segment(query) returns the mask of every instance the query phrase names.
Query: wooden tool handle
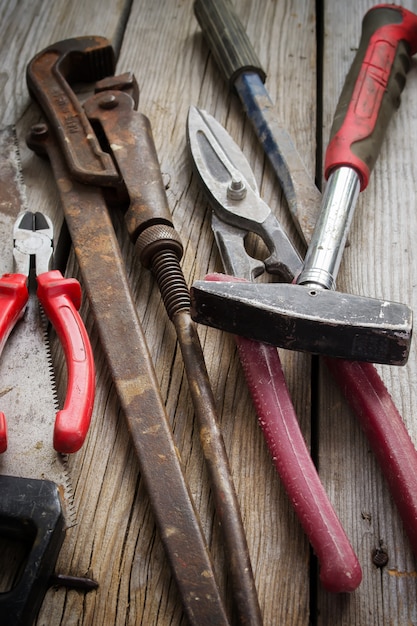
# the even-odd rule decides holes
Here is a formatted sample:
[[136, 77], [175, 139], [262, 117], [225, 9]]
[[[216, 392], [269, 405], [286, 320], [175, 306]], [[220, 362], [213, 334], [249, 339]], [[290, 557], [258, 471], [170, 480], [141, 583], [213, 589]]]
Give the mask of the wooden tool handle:
[[247, 35], [229, 0], [197, 0], [194, 4], [194, 12], [215, 59], [232, 87], [238, 75], [244, 72], [255, 72], [265, 82], [266, 75]]

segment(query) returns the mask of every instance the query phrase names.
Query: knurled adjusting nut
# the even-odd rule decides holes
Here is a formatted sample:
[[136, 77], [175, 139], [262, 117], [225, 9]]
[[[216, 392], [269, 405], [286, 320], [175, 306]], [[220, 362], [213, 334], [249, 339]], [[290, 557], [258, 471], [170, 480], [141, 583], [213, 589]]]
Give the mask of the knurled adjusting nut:
[[138, 237], [135, 246], [136, 251], [139, 256], [141, 263], [148, 268], [151, 266], [153, 257], [158, 253], [168, 250], [173, 250], [179, 260], [182, 258], [183, 248], [180, 237], [175, 229], [165, 224], [155, 224], [145, 229]]

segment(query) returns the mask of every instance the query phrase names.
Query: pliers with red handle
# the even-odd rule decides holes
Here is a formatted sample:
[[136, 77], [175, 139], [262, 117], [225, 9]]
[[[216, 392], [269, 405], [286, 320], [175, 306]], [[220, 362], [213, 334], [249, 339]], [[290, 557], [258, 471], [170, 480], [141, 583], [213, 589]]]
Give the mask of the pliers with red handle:
[[[0, 353], [17, 321], [23, 316], [30, 294], [30, 279], [34, 273], [37, 283], [37, 296], [43, 309], [56, 331], [64, 350], [68, 374], [67, 392], [64, 407], [56, 415], [53, 439], [54, 449], [61, 453], [73, 453], [80, 449], [85, 439], [90, 424], [95, 392], [95, 371], [93, 355], [88, 335], [78, 311], [81, 303], [81, 287], [77, 280], [72, 278], [64, 278], [59, 270], [50, 270], [53, 251], [53, 226], [49, 218], [41, 213], [24, 212], [18, 216], [13, 229], [14, 246], [13, 253], [16, 272], [4, 274], [0, 279]], [[7, 428], [5, 416], [0, 411], [0, 452], [7, 450]]]

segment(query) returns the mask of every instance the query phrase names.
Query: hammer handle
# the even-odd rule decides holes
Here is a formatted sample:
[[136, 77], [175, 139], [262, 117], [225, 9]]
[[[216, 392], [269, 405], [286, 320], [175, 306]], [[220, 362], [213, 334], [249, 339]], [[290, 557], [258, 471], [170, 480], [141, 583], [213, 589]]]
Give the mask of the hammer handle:
[[399, 6], [387, 5], [378, 5], [367, 12], [362, 23], [362, 32], [358, 51], [346, 79], [337, 107], [331, 131], [331, 139], [327, 149], [325, 161], [325, 176], [327, 180], [334, 170], [343, 166], [351, 167], [356, 171], [360, 179], [361, 191], [365, 189], [369, 181], [369, 177], [379, 153], [385, 131], [394, 112], [399, 106], [401, 93], [405, 85], [407, 73], [410, 66], [410, 57], [417, 52], [417, 15]]

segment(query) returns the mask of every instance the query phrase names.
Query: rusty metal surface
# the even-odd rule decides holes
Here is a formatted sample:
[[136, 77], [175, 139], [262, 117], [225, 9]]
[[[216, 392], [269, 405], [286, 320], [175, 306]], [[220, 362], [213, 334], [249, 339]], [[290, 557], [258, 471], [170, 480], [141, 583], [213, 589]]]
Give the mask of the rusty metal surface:
[[115, 65], [115, 57], [110, 43], [104, 37], [80, 37], [59, 42], [50, 46], [34, 57], [27, 67], [27, 80], [29, 91], [38, 102], [53, 126], [59, 143], [65, 155], [68, 166], [72, 175], [79, 176], [84, 180], [94, 183], [96, 176], [100, 176], [101, 184], [113, 183], [118, 179], [118, 175], [109, 156], [102, 150], [77, 98], [68, 83], [75, 79], [80, 82], [92, 82], [113, 73]]
[[129, 205], [125, 215], [126, 226], [139, 258], [144, 265], [152, 269], [159, 287], [168, 314], [175, 327], [184, 363], [199, 430], [201, 445], [209, 473], [216, 510], [220, 519], [236, 609], [240, 624], [256, 625], [262, 622], [250, 558], [237, 497], [233, 483], [224, 443], [218, 423], [217, 410], [196, 328], [191, 318], [189, 293], [180, 264], [182, 245], [172, 221], [149, 121], [146, 117], [134, 110], [134, 101], [127, 94], [113, 91], [108, 94], [98, 94], [86, 103], [85, 108], [88, 118], [100, 123], [123, 178], [129, 198]]
[[[146, 484], [156, 522], [183, 601], [185, 610], [191, 623], [213, 625], [228, 623], [223, 607], [207, 547], [184, 477], [180, 460], [175, 446], [153, 366], [131, 294], [120, 250], [101, 190], [95, 187], [82, 185], [72, 178], [63, 160], [60, 148], [51, 136], [46, 133], [41, 143], [48, 153], [58, 185], [66, 219], [107, 360], [139, 462], [141, 474]], [[36, 141], [41, 141], [39, 134]]]
[[[96, 59], [104, 51], [104, 72], [113, 73], [107, 48], [103, 40], [97, 41], [97, 55], [91, 48], [91, 39], [82, 38], [57, 44], [38, 54], [28, 66], [28, 84], [51, 124], [51, 131], [41, 125], [34, 129], [28, 141], [30, 147], [49, 156], [60, 191], [66, 219], [97, 323], [102, 343], [146, 483], [162, 538], [190, 620], [194, 623], [222, 624], [226, 618], [197, 518], [187, 491], [150, 357], [130, 292], [122, 259], [108, 212], [108, 206], [121, 203], [126, 211], [126, 225], [142, 263], [154, 270], [168, 314], [175, 326], [190, 384], [191, 394], [199, 423], [202, 447], [209, 470], [216, 507], [222, 524], [225, 547], [230, 567], [236, 610], [241, 624], [258, 624], [262, 623], [245, 534], [223, 440], [218, 424], [215, 403], [197, 334], [189, 313], [189, 294], [179, 262], [182, 255], [182, 244], [173, 226], [148, 119], [136, 111], [137, 95], [134, 81], [130, 75], [104, 78], [98, 85], [97, 94], [89, 98], [82, 109], [60, 72], [61, 68], [67, 80], [86, 77], [76, 75], [80, 57], [93, 58], [97, 79], [103, 79], [102, 66]], [[92, 137], [93, 129], [97, 129], [118, 166], [110, 167]], [[94, 158], [86, 158], [85, 165], [79, 168], [74, 155], [82, 162], [84, 150], [99, 155], [99, 166]], [[78, 61], [71, 67], [71, 45]], [[185, 573], [179, 562], [185, 559], [190, 565]], [[127, 343], [131, 349], [128, 354], [119, 348]]]

